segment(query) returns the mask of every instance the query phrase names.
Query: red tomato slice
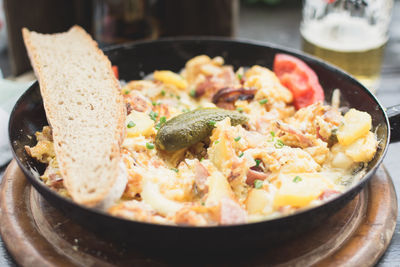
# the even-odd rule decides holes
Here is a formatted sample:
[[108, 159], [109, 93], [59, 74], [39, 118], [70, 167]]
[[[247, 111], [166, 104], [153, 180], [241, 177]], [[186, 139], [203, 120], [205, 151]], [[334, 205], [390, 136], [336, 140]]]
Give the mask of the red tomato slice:
[[274, 60], [273, 69], [282, 84], [292, 92], [293, 96], [293, 103], [296, 109], [299, 109], [315, 103], [324, 100], [324, 92], [318, 80], [316, 73], [303, 61], [295, 57], [285, 54], [277, 54]]
[[116, 78], [119, 79], [119, 77], [118, 66], [113, 65], [112, 68], [112, 70]]

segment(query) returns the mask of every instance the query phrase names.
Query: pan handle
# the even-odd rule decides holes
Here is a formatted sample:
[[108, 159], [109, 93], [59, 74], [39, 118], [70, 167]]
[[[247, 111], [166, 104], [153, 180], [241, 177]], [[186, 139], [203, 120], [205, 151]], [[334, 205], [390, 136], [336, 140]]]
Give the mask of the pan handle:
[[396, 106], [389, 107], [386, 109], [387, 115], [389, 119], [390, 124], [391, 136], [390, 141], [391, 143], [400, 141], [400, 105], [396, 105]]

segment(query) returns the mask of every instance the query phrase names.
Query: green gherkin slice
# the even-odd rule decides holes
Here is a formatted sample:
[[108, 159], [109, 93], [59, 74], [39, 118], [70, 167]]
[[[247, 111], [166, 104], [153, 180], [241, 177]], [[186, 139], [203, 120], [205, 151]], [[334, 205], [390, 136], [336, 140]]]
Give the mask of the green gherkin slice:
[[231, 125], [245, 124], [249, 119], [244, 115], [236, 111], [226, 110], [218, 108], [200, 108], [195, 110], [181, 114], [172, 118], [162, 125], [156, 136], [155, 143], [158, 149], [170, 151], [175, 151], [192, 145], [207, 138], [215, 127], [214, 122], [221, 121], [227, 117], [231, 118]]

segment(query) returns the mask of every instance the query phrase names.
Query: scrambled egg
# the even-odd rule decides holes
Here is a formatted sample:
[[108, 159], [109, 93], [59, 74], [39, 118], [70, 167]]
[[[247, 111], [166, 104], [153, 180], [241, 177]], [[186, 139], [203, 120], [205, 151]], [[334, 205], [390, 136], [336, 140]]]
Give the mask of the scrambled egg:
[[[202, 226], [246, 223], [288, 215], [298, 210], [314, 206], [344, 191], [356, 178], [353, 173], [372, 159], [376, 153], [378, 142], [371, 130], [371, 116], [367, 113], [352, 109], [343, 116], [336, 108], [319, 102], [296, 111], [292, 105], [293, 97], [291, 92], [283, 86], [273, 72], [261, 66], [254, 66], [245, 71], [242, 67], [235, 73], [232, 67], [225, 65], [221, 57], [212, 58], [202, 55], [189, 60], [180, 75], [169, 71], [155, 71], [152, 79], [128, 82], [122, 89], [127, 108], [126, 135], [122, 149], [123, 160], [128, 170], [128, 183], [121, 200], [109, 209], [109, 213], [129, 219], [154, 223]], [[190, 147], [173, 152], [159, 151], [154, 144], [155, 136], [159, 128], [170, 118], [197, 108], [215, 106], [235, 110], [247, 115], [249, 120], [246, 126], [232, 126], [229, 118], [217, 122], [209, 138]], [[32, 148], [27, 147], [28, 154], [49, 165], [41, 179], [49, 186], [67, 196], [57, 164], [52, 143], [50, 127], [45, 127], [42, 133], [37, 133], [38, 144]], [[223, 88], [228, 93], [220, 93]]]

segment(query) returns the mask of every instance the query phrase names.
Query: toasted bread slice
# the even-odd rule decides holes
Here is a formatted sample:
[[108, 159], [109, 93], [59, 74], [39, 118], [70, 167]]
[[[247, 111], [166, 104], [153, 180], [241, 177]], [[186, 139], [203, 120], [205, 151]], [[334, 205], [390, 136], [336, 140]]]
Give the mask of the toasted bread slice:
[[126, 181], [120, 163], [120, 145], [124, 136], [126, 111], [120, 91], [119, 84], [112, 71], [111, 63], [88, 34], [80, 26], [74, 26], [68, 32], [53, 34], [42, 34], [23, 29], [23, 38], [34, 70], [38, 79], [48, 121], [52, 128], [55, 151], [65, 187], [75, 202], [89, 206], [108, 206], [111, 199], [119, 198], [125, 189]]

